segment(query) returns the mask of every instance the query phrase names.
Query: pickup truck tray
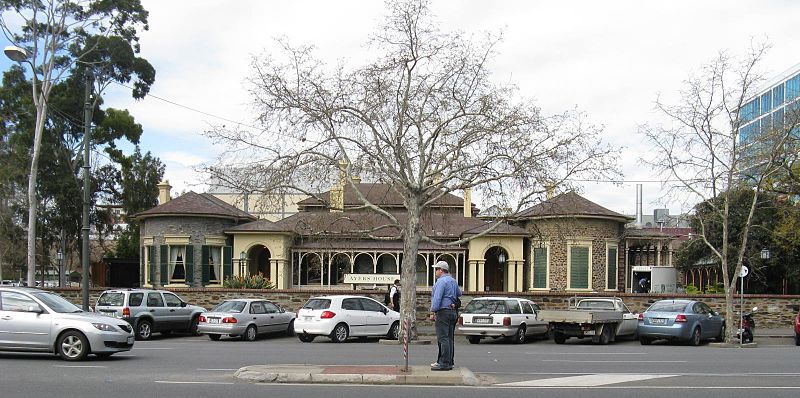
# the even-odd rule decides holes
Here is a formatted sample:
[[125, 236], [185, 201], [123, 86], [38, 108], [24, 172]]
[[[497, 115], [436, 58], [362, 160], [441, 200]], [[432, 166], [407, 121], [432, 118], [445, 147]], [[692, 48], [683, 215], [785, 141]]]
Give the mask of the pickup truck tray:
[[539, 310], [538, 319], [550, 323], [572, 323], [587, 324], [610, 323], [620, 323], [624, 317], [622, 311], [606, 310], [580, 310], [575, 309], [571, 310]]

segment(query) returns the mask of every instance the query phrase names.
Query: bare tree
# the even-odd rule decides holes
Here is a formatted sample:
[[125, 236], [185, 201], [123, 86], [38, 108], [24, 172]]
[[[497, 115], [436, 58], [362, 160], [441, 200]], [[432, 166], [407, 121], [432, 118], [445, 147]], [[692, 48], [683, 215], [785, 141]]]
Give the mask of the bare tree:
[[[363, 233], [374, 239], [403, 239], [402, 274], [402, 317], [415, 331], [416, 291], [415, 267], [420, 241], [440, 245], [460, 245], [469, 239], [445, 242], [425, 234], [421, 222], [434, 203], [448, 193], [470, 190], [487, 205], [496, 204], [501, 208], [523, 209], [542, 197], [547, 186], [568, 186], [568, 179], [579, 175], [617, 177], [616, 150], [600, 143], [601, 128], [586, 124], [582, 113], [575, 111], [545, 118], [531, 101], [518, 100], [518, 90], [514, 86], [493, 84], [489, 67], [498, 39], [490, 35], [479, 41], [458, 33], [444, 33], [437, 28], [426, 1], [388, 2], [388, 17], [370, 41], [373, 60], [350, 70], [341, 65], [331, 69], [313, 56], [311, 47], [294, 47], [282, 41], [283, 56], [254, 58], [250, 88], [263, 132], [216, 128], [208, 134], [229, 149], [208, 171], [216, 179], [244, 192], [301, 192], [326, 202], [319, 194], [342, 168], [339, 180], [351, 185], [361, 204], [346, 211], [372, 211], [386, 221]], [[403, 215], [371, 202], [358, 189], [352, 177], [389, 184], [405, 206]], [[472, 238], [489, 233], [493, 227]], [[328, 203], [335, 209], [341, 203]]]
[[[726, 300], [725, 307], [728, 329], [727, 340], [732, 341], [738, 322], [734, 317], [734, 296], [737, 291], [736, 282], [742, 266], [760, 194], [786, 165], [794, 162], [798, 156], [796, 138], [791, 132], [797, 128], [796, 106], [793, 115], [789, 112], [774, 122], [772, 116], [762, 120], [761, 127], [751, 134], [743, 129], [748, 122], [761, 114], [751, 114], [745, 105], [753, 98], [762, 79], [756, 69], [769, 47], [766, 43], [753, 46], [747, 55], [738, 59], [722, 52], [697, 75], [686, 80], [675, 105], [664, 104], [659, 97], [655, 106], [669, 121], [668, 125], [642, 126], [640, 131], [652, 145], [654, 152], [649, 155], [651, 160], [642, 160], [662, 174], [664, 179], [678, 181], [669, 188], [669, 196], [699, 200], [701, 205], [710, 210], [699, 213], [696, 206], [694, 212], [701, 228], [697, 236], [720, 263], [724, 282]], [[745, 219], [740, 225], [733, 225], [732, 208], [736, 189], [752, 190]], [[721, 226], [722, 239], [714, 239], [714, 226]]]

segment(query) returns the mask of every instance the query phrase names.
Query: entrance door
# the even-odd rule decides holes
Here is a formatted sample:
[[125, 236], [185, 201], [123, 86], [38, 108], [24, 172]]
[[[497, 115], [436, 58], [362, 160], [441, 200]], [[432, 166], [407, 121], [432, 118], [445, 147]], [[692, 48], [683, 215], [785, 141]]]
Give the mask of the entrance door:
[[508, 255], [504, 249], [500, 247], [492, 247], [485, 253], [484, 274], [484, 291], [505, 291], [505, 271]]

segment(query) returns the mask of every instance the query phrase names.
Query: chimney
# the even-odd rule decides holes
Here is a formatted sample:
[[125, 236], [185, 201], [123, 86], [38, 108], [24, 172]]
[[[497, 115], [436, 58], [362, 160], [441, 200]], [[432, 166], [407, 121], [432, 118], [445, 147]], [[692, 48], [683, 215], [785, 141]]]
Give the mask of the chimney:
[[635, 225], [637, 229], [641, 229], [643, 225], [642, 220], [643, 215], [642, 208], [642, 184], [636, 184], [636, 225]]
[[361, 182], [361, 178], [358, 176], [353, 176], [352, 179], [353, 183], [356, 184], [360, 184]]
[[472, 208], [471, 193], [471, 188], [465, 188], [464, 191], [464, 210], [463, 208], [465, 218], [470, 218], [472, 217], [472, 213], [471, 206]]
[[546, 191], [546, 199], [549, 200], [553, 198], [554, 196], [555, 189], [555, 185], [553, 184], [549, 184], [545, 187]]
[[172, 187], [169, 184], [168, 180], [165, 180], [157, 185], [159, 192], [159, 204], [165, 204], [171, 199], [170, 195], [170, 191]]
[[347, 182], [346, 177], [347, 179], [347, 169], [349, 165], [349, 163], [345, 160], [341, 160], [338, 162], [339, 174], [339, 178], [338, 182], [339, 186], [344, 187]]

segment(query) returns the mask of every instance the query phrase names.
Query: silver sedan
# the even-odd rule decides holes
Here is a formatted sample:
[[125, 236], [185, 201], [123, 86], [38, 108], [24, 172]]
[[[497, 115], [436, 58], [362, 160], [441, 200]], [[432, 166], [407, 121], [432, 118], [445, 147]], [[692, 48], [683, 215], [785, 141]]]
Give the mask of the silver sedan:
[[639, 339], [642, 345], [650, 344], [654, 340], [663, 339], [688, 342], [690, 345], [697, 346], [704, 340], [713, 338], [717, 341], [723, 342], [726, 330], [724, 319], [716, 312], [712, 310], [702, 302], [690, 300], [662, 300], [654, 303], [640, 316], [638, 326]]
[[0, 350], [12, 351], [52, 352], [69, 361], [82, 360], [91, 352], [99, 357], [107, 357], [118, 352], [131, 350], [135, 341], [131, 326], [125, 321], [84, 311], [57, 294], [37, 289], [20, 287], [2, 287], [0, 291]]
[[270, 301], [262, 299], [235, 299], [223, 301], [209, 312], [202, 314], [199, 319], [198, 332], [205, 334], [212, 340], [219, 340], [221, 336], [239, 337], [243, 340], [250, 341], [256, 340], [258, 334], [279, 332], [289, 334], [293, 333], [296, 314], [286, 310]]

